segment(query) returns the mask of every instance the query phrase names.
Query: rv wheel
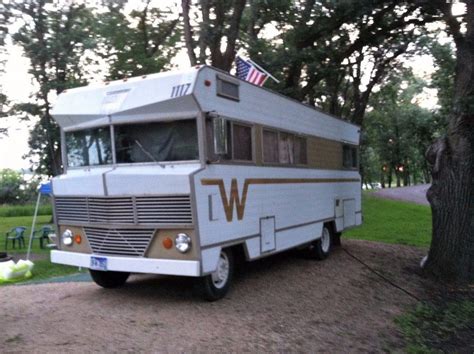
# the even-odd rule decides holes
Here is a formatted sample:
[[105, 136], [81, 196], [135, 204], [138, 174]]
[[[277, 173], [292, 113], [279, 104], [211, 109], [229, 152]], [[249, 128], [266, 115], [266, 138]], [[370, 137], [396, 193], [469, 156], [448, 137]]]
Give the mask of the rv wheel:
[[234, 258], [231, 249], [223, 249], [220, 254], [216, 271], [215, 272], [204, 277], [197, 278], [196, 289], [201, 296], [208, 301], [215, 301], [221, 299], [226, 295], [230, 287], [233, 275], [234, 267]]
[[126, 281], [131, 273], [124, 272], [104, 271], [93, 270], [89, 269], [92, 278], [96, 284], [104, 288], [114, 288], [122, 286]]
[[323, 260], [328, 257], [332, 247], [333, 236], [330, 228], [326, 225], [323, 226], [322, 234], [321, 238], [317, 240], [312, 242], [309, 247], [309, 251], [311, 258], [319, 260]]

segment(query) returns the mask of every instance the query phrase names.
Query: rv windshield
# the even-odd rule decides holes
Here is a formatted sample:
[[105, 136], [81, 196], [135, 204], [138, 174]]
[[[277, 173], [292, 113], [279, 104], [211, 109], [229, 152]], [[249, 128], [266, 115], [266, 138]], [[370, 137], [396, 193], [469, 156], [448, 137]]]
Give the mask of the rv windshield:
[[75, 167], [95, 165], [103, 165], [112, 163], [112, 155], [110, 137], [110, 131], [109, 127], [98, 128], [66, 133], [66, 139], [67, 159], [69, 167]]
[[183, 120], [171, 122], [158, 122], [143, 124], [135, 124], [119, 125], [115, 126], [115, 135], [117, 163], [157, 162], [170, 161], [198, 160], [198, 144], [196, 120], [191, 120]]

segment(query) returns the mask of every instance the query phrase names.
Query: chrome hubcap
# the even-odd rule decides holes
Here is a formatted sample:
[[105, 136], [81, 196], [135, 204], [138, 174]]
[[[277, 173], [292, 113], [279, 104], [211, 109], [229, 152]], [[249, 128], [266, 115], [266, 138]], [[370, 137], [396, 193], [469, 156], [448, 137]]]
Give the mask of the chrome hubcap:
[[329, 230], [325, 227], [324, 226], [321, 240], [321, 246], [322, 250], [324, 253], [328, 253], [329, 252], [330, 244], [330, 235]]
[[222, 288], [226, 285], [229, 275], [229, 260], [227, 256], [224, 252], [221, 252], [218, 263], [216, 272], [212, 273], [212, 279], [213, 283], [216, 288]]

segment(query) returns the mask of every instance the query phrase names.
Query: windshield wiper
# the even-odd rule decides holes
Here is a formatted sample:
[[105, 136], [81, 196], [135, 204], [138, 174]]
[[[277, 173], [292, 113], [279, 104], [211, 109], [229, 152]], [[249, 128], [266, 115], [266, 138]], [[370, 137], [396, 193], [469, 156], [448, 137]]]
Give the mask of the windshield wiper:
[[142, 151], [143, 152], [154, 162], [158, 162], [151, 153], [146, 150], [136, 138], [135, 141], [135, 142], [139, 147]]

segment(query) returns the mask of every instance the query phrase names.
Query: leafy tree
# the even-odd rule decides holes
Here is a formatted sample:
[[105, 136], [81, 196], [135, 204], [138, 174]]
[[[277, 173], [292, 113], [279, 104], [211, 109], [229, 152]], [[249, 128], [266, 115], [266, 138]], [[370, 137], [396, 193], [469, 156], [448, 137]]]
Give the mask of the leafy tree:
[[[8, 27], [7, 27], [10, 15], [9, 9], [7, 5], [2, 2], [0, 5], [0, 74], [3, 74], [4, 59], [2, 58], [5, 53], [4, 47], [5, 45], [5, 39], [8, 32]], [[6, 95], [2, 92], [0, 87], [0, 119], [8, 114], [6, 109], [8, 102]], [[7, 128], [0, 126], [0, 135], [7, 133]]]
[[15, 203], [19, 201], [21, 197], [22, 191], [22, 187], [24, 183], [23, 179], [20, 173], [10, 169], [2, 169], [0, 172], [0, 204]]
[[[392, 177], [395, 176], [397, 186], [404, 185], [419, 181], [429, 182], [428, 167], [423, 158], [425, 151], [435, 137], [439, 135], [444, 126], [435, 120], [431, 112], [418, 106], [414, 101], [417, 95], [421, 93], [426, 83], [415, 77], [410, 70], [393, 71], [385, 81], [383, 87], [371, 96], [370, 104], [371, 110], [364, 121], [364, 131], [361, 148], [362, 156], [363, 179], [366, 180], [367, 176], [377, 176], [376, 180], [380, 180], [383, 187], [391, 187]], [[373, 158], [368, 159], [366, 153]]]
[[100, 38], [96, 52], [100, 56], [106, 59], [109, 66], [109, 79], [118, 79], [130, 76], [136, 76], [159, 72], [169, 65], [171, 60], [177, 52], [177, 42], [180, 38], [180, 32], [178, 28], [178, 16], [172, 14], [168, 11], [150, 7], [150, 0], [139, 2], [134, 2], [134, 5], [140, 4], [143, 8], [139, 10], [134, 10], [127, 16], [124, 12], [125, 1], [108, 0], [106, 4], [108, 11], [98, 15], [97, 31], [96, 35]]
[[433, 40], [430, 44], [430, 51], [435, 63], [436, 70], [432, 76], [431, 88], [432, 87], [437, 89], [438, 104], [440, 105], [439, 114], [441, 116], [446, 117], [451, 113], [454, 89], [454, 82], [456, 67], [456, 57], [451, 44], [445, 44], [443, 45]]
[[[246, 4], [246, 0], [200, 0], [194, 3], [190, 0], [182, 0], [182, 11], [184, 30], [184, 38], [190, 63], [193, 66], [199, 64], [205, 64], [209, 56], [211, 65], [224, 70], [229, 71], [235, 59], [237, 44], [241, 30], [241, 26], [242, 14]], [[199, 22], [190, 20], [192, 15], [200, 18]]]
[[465, 15], [457, 18], [451, 13], [451, 6], [448, 2], [437, 0], [424, 4], [429, 11], [437, 11], [443, 19], [449, 33], [453, 38], [456, 48], [456, 64], [451, 106], [448, 123], [447, 133], [435, 141], [427, 153], [427, 159], [431, 165], [433, 182], [427, 194], [431, 206], [433, 218], [433, 229], [432, 240], [425, 268], [428, 272], [451, 280], [474, 281], [474, 118], [474, 2], [470, 0], [464, 1], [466, 9]]
[[39, 164], [35, 167], [38, 173], [50, 175], [58, 175], [61, 171], [61, 165], [59, 135], [59, 129], [50, 114], [51, 106], [51, 98], [53, 94], [58, 94], [68, 88], [85, 84], [85, 80], [82, 72], [82, 59], [87, 48], [93, 48], [93, 42], [90, 37], [89, 30], [92, 19], [92, 13], [83, 5], [77, 5], [73, 2], [60, 4], [45, 0], [16, 1], [12, 6], [14, 16], [19, 19], [23, 19], [24, 24], [13, 36], [14, 42], [20, 45], [31, 62], [30, 72], [39, 86], [35, 103], [18, 104], [15, 109], [31, 117], [37, 117], [38, 120], [34, 127], [29, 140], [30, 150], [29, 156], [39, 156]]

